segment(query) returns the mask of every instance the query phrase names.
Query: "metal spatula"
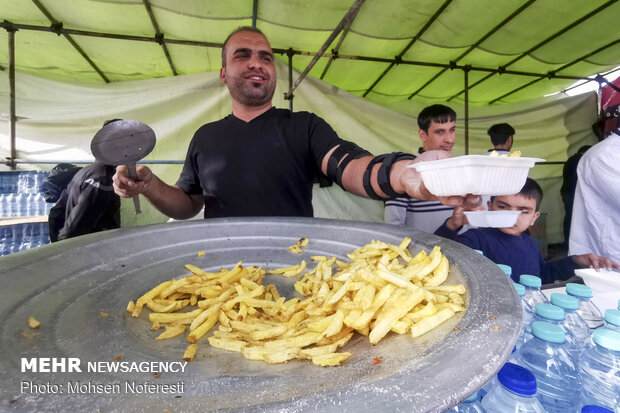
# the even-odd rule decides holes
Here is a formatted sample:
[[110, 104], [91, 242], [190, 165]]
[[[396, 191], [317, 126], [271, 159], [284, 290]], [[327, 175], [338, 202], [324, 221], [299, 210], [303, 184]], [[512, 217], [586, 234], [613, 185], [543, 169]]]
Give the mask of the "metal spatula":
[[[156, 143], [156, 139], [154, 131], [146, 124], [133, 120], [119, 120], [107, 124], [100, 130], [95, 135], [91, 143], [91, 152], [95, 156], [96, 160], [104, 164], [113, 166], [124, 165], [127, 167], [128, 175], [132, 180], [137, 181], [136, 168], [136, 163], [148, 155], [153, 149]], [[141, 213], [140, 206], [140, 202], [138, 196], [133, 197], [136, 214]]]

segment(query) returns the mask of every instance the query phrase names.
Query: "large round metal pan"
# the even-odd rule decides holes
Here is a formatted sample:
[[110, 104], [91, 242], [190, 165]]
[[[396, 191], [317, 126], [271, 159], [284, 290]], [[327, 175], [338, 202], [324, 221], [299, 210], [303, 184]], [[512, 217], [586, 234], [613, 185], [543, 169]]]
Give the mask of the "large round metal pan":
[[[492, 262], [468, 248], [436, 236], [390, 225], [306, 218], [242, 218], [193, 221], [123, 229], [84, 236], [0, 258], [0, 313], [2, 320], [0, 343], [0, 406], [21, 411], [144, 411], [148, 409], [179, 411], [398, 411], [435, 412], [444, 410], [460, 402], [491, 378], [509, 356], [518, 334], [521, 321], [520, 303], [510, 281]], [[87, 371], [88, 363], [110, 363], [121, 356], [124, 363], [179, 362], [187, 345], [184, 336], [158, 342], [154, 339], [160, 332], [150, 331], [146, 309], [138, 319], [125, 313], [127, 302], [140, 296], [160, 282], [188, 274], [184, 264], [193, 264], [211, 271], [238, 263], [274, 268], [296, 264], [314, 255], [334, 256], [346, 261], [346, 254], [374, 239], [397, 244], [406, 236], [412, 237], [411, 253], [439, 244], [451, 263], [450, 283], [466, 283], [468, 309], [420, 338], [390, 334], [374, 347], [363, 336], [357, 336], [343, 349], [354, 354], [342, 367], [317, 367], [306, 361], [294, 361], [277, 366], [243, 359], [239, 354], [211, 348], [203, 337], [196, 356], [181, 372], [161, 372], [155, 378], [152, 370], [123, 372]], [[22, 368], [22, 359], [79, 358], [82, 372], [35, 372]], [[274, 282], [283, 296], [293, 296], [292, 280], [270, 275], [266, 282]], [[300, 256], [285, 250], [303, 236], [311, 240]], [[33, 331], [26, 323], [30, 315], [41, 321], [41, 327]], [[375, 357], [382, 358], [381, 364], [372, 364]], [[79, 393], [73, 392], [79, 381]]]

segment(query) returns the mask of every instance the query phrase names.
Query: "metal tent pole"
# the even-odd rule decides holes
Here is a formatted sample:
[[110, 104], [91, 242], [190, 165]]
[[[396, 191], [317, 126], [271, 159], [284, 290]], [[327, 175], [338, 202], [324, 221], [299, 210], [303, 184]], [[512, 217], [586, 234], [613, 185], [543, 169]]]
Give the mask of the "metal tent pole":
[[15, 99], [15, 30], [7, 30], [8, 36], [8, 49], [9, 72], [9, 92], [10, 96], [9, 113], [9, 124], [10, 146], [10, 157], [8, 160], [7, 165], [12, 169], [16, 169], [15, 159], [17, 158], [16, 147], [16, 122]]
[[[287, 50], [288, 62], [288, 74], [289, 86], [289, 90], [292, 90], [293, 84], [293, 59], [294, 53], [292, 49]], [[289, 100], [289, 108], [292, 113], [293, 109], [293, 102], [294, 96], [291, 92], [290, 96], [288, 96], [288, 98], [286, 93], [284, 98]]]
[[355, 0], [354, 3], [330, 35], [310, 62], [285, 95], [285, 99], [291, 99], [293, 92], [299, 85], [321, 57], [324, 55], [326, 50], [332, 43], [341, 31], [350, 23], [357, 13], [359, 9], [363, 4], [365, 0]]
[[464, 121], [465, 124], [464, 129], [465, 136], [464, 139], [465, 151], [465, 155], [469, 154], [469, 91], [469, 87], [468, 76], [469, 70], [467, 67], [463, 70], [464, 76], [464, 83], [465, 105], [464, 110], [465, 114]]

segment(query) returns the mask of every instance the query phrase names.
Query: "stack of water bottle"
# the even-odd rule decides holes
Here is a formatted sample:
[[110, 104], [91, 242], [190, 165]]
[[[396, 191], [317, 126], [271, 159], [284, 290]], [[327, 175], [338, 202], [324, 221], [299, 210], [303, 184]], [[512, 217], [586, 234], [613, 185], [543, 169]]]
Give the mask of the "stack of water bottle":
[[[48, 214], [53, 204], [47, 203], [42, 195], [38, 190], [40, 184], [48, 174], [48, 172], [36, 171], [11, 172], [0, 172], [0, 217], [4, 218], [11, 217], [42, 216]], [[6, 255], [49, 243], [48, 222], [32, 222], [0, 226], [0, 256]]]
[[38, 190], [40, 184], [48, 174], [48, 172], [40, 171], [23, 171], [21, 172], [4, 172], [0, 173], [0, 217], [12, 217], [35, 216], [47, 215], [53, 204], [47, 203], [42, 195]]
[[[604, 314], [591, 302], [592, 290], [586, 285], [570, 283], [566, 285], [566, 294], [552, 293], [549, 300], [541, 291], [541, 279], [531, 275], [521, 275], [515, 289], [520, 297], [523, 311], [523, 324], [517, 343], [512, 354], [495, 378], [465, 401], [453, 408], [451, 412], [487, 412], [491, 413], [544, 412], [556, 413], [577, 412], [611, 412], [620, 413], [620, 300], [617, 309], [607, 309]], [[501, 268], [508, 274], [506, 268]]]

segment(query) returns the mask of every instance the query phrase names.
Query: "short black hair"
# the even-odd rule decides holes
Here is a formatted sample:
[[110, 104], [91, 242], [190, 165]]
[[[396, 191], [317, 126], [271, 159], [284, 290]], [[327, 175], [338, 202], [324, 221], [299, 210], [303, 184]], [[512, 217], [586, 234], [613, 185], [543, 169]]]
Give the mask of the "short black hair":
[[500, 124], [495, 124], [490, 127], [487, 132], [491, 139], [491, 141], [494, 146], [501, 145], [505, 144], [510, 136], [512, 136], [516, 133], [513, 127], [507, 123], [498, 123]]
[[229, 34], [224, 43], [222, 47], [222, 67], [226, 67], [226, 47], [227, 43], [232, 36], [237, 33], [242, 32], [252, 32], [257, 33], [261, 35], [266, 38], [265, 34], [259, 29], [255, 27], [251, 26], [243, 26], [239, 27]]
[[439, 104], [435, 104], [424, 108], [419, 114], [417, 120], [418, 125], [420, 129], [427, 132], [432, 122], [441, 123], [445, 123], [456, 120], [456, 113], [454, 110], [447, 106]]
[[[536, 199], [536, 211], [539, 211], [543, 196], [543, 192], [541, 187], [535, 180], [528, 177], [524, 185], [518, 193], [526, 198], [532, 199]], [[497, 197], [492, 195], [491, 202]]]

